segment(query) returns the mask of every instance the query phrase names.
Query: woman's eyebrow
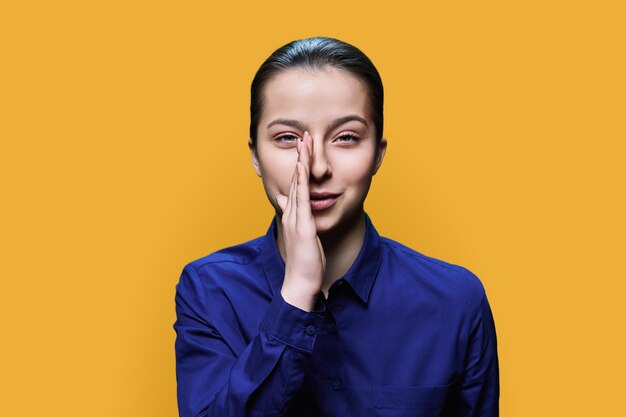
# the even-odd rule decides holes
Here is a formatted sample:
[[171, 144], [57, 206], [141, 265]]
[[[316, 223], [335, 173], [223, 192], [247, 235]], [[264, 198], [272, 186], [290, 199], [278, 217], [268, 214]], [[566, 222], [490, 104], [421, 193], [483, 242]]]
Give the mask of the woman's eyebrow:
[[335, 129], [335, 128], [344, 124], [350, 121], [358, 121], [365, 125], [367, 128], [368, 124], [367, 121], [362, 117], [354, 114], [350, 115], [339, 118], [330, 123], [327, 128], [328, 131]]
[[272, 126], [278, 124], [280, 124], [290, 126], [298, 129], [303, 131], [308, 130], [307, 126], [302, 123], [301, 121], [293, 119], [288, 119], [280, 118], [274, 120], [269, 123], [268, 124], [266, 128], [268, 129]]
[[[310, 131], [311, 129], [299, 120], [291, 119], [280, 118], [272, 121], [267, 125], [268, 130], [272, 126], [276, 124], [281, 124], [293, 127], [298, 129], [302, 131]], [[363, 117], [356, 115], [349, 115], [337, 119], [333, 121], [327, 126], [327, 130], [332, 130], [341, 125], [346, 123], [350, 121], [358, 121], [362, 123], [366, 126], [368, 126], [367, 121]]]

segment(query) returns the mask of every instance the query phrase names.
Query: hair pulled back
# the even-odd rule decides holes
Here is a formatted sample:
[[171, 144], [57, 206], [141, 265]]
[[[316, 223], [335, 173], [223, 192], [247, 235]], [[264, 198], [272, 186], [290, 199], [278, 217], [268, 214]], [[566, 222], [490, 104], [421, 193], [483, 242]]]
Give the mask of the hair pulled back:
[[375, 125], [377, 142], [381, 140], [383, 133], [383, 114], [384, 92], [382, 80], [376, 68], [369, 58], [360, 50], [352, 45], [334, 38], [322, 37], [313, 37], [293, 41], [281, 47], [272, 53], [260, 67], [256, 73], [251, 85], [250, 124], [250, 137], [252, 144], [256, 147], [258, 125], [263, 109], [263, 88], [272, 77], [284, 70], [295, 68], [304, 68], [320, 70], [327, 66], [345, 70], [358, 77], [367, 87], [369, 96], [371, 116]]

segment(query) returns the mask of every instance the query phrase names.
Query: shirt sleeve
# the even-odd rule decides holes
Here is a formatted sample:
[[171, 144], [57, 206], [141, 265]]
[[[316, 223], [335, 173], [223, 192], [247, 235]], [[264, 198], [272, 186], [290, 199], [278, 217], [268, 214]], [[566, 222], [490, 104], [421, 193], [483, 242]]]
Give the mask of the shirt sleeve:
[[[206, 299], [197, 275], [193, 268], [189, 265], [184, 269], [176, 289], [176, 321], [174, 325], [177, 335], [175, 344], [178, 403], [180, 417], [235, 417], [273, 415], [284, 415], [290, 402], [304, 381], [306, 364], [314, 346], [318, 330], [324, 319], [324, 304], [318, 300], [315, 311], [307, 312], [287, 303], [278, 291], [265, 313], [258, 331], [241, 352], [236, 353], [218, 330], [218, 325], [212, 318], [211, 310], [223, 310]], [[228, 319], [220, 316], [220, 320]]]
[[497, 417], [499, 413], [499, 370], [497, 350], [497, 343], [494, 320], [485, 292], [481, 284], [481, 300], [478, 308], [472, 319], [467, 360], [460, 393], [460, 400], [458, 417]]

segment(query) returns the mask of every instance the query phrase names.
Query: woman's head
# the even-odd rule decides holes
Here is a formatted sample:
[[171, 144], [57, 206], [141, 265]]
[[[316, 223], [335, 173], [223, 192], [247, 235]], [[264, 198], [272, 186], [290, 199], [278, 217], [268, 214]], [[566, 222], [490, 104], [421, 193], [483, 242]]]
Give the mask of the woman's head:
[[309, 173], [309, 189], [311, 199], [321, 199], [329, 194], [334, 197], [332, 206], [312, 212], [319, 235], [339, 230], [357, 220], [362, 213], [363, 207], [373, 176], [381, 165], [386, 149], [386, 141], [382, 134], [382, 84], [377, 72], [367, 57], [355, 48], [342, 42], [325, 38], [314, 38], [290, 43], [273, 54], [261, 67], [252, 85], [251, 134], [249, 142], [254, 168], [262, 180], [269, 202], [280, 212], [275, 196], [279, 194], [288, 195], [292, 177], [298, 156], [296, 145], [307, 130], [312, 136], [312, 149]]
[[282, 71], [299, 68], [314, 70], [321, 70], [328, 66], [344, 70], [359, 78], [367, 87], [370, 105], [371, 116], [376, 129], [376, 137], [379, 141], [383, 135], [383, 117], [384, 91], [381, 78], [375, 66], [365, 54], [354, 46], [336, 39], [324, 37], [314, 37], [293, 41], [274, 51], [259, 68], [252, 82], [251, 89], [250, 118], [250, 138], [252, 145], [256, 145], [259, 121], [262, 116], [264, 105], [263, 91], [265, 86], [270, 79]]

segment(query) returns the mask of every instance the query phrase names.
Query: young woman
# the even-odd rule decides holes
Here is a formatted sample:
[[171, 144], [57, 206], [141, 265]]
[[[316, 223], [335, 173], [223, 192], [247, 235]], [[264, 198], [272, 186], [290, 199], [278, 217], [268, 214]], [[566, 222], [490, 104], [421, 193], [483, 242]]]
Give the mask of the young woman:
[[498, 416], [499, 382], [495, 327], [482, 284], [468, 269], [430, 258], [378, 234], [363, 207], [372, 179], [384, 159], [387, 141], [383, 136], [383, 85], [375, 66], [358, 48], [335, 39], [318, 37], [295, 41], [278, 49], [263, 63], [252, 82], [250, 140], [252, 163], [276, 212], [266, 236], [211, 254], [186, 265], [176, 291], [176, 350], [179, 411], [182, 417], [213, 416]]

